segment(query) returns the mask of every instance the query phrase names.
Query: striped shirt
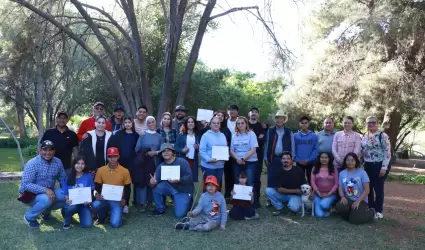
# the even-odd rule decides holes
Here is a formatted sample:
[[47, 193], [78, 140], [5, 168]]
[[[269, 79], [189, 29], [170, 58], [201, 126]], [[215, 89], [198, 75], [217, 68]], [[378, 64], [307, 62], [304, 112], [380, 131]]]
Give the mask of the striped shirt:
[[27, 162], [24, 168], [19, 193], [27, 191], [37, 194], [44, 193], [46, 187], [51, 189], [55, 187], [55, 182], [58, 181], [62, 185], [66, 177], [66, 174], [61, 161], [54, 156], [50, 163], [45, 160], [39, 155], [38, 155]]
[[342, 167], [343, 161], [345, 157], [348, 153], [352, 152], [359, 156], [360, 152], [361, 142], [361, 135], [356, 132], [352, 131], [348, 133], [344, 131], [338, 131], [340, 132], [336, 132], [334, 138], [332, 146], [332, 152], [335, 159], [334, 164], [338, 168]]

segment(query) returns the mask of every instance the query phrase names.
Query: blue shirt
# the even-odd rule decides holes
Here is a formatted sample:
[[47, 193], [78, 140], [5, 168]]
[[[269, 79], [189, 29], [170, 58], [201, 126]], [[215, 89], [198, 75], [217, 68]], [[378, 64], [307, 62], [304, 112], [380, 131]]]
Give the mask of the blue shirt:
[[325, 152], [332, 154], [332, 147], [334, 136], [336, 132], [337, 131], [333, 131], [329, 133], [327, 133], [323, 130], [317, 133], [318, 141], [318, 153]]
[[64, 195], [68, 195], [69, 188], [70, 189], [86, 187], [91, 187], [92, 192], [93, 191], [95, 187], [94, 184], [93, 177], [92, 175], [88, 173], [84, 173], [84, 174], [75, 180], [75, 185], [73, 186], [68, 186], [67, 182], [69, 177], [66, 177], [63, 183], [62, 188], [62, 192]]
[[[363, 169], [359, 168], [354, 171], [350, 173], [346, 170], [344, 170], [340, 173], [339, 180], [339, 184], [342, 188], [344, 193], [344, 196], [349, 198], [351, 200], [355, 201], [362, 195], [364, 191], [364, 186], [363, 188], [364, 183], [366, 183], [370, 182], [367, 174]], [[368, 198], [366, 197], [364, 201], [368, 204]]]
[[46, 188], [54, 189], [57, 180], [61, 185], [65, 179], [66, 175], [61, 160], [55, 157], [54, 156], [50, 162], [45, 161], [40, 155], [38, 155], [27, 162], [24, 168], [19, 193], [27, 191], [37, 194], [44, 193]]
[[205, 168], [212, 169], [217, 169], [224, 168], [224, 162], [223, 160], [219, 160], [214, 163], [211, 163], [212, 157], [212, 150], [213, 146], [228, 146], [226, 138], [224, 134], [220, 132], [213, 132], [212, 130], [208, 130], [202, 137], [200, 143], [199, 150], [201, 158], [201, 166]]
[[[238, 135], [234, 134], [232, 137], [230, 149], [234, 151], [239, 158], [241, 158], [246, 155], [246, 153], [250, 151], [251, 149], [256, 148], [258, 147], [258, 143], [256, 135], [253, 131], [249, 131], [248, 133], [238, 133]], [[243, 159], [249, 162], [253, 162], [258, 160], [257, 155], [255, 152], [252, 156], [247, 159]]]
[[132, 157], [134, 154], [134, 150], [135, 150], [134, 146], [137, 142], [138, 137], [137, 139], [133, 133], [128, 133], [124, 132], [123, 135], [122, 139], [124, 143], [120, 144], [122, 145], [120, 153], [120, 157], [124, 159], [128, 159]]

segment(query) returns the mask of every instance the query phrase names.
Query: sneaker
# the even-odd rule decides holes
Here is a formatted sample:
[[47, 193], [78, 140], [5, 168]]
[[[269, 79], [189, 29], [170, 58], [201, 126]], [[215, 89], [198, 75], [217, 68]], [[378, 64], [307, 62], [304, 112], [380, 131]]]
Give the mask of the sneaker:
[[189, 227], [188, 223], [184, 223], [180, 222], [175, 225], [175, 229], [180, 230], [188, 230], [189, 228]]
[[256, 213], [254, 216], [250, 217], [245, 217], [245, 220], [252, 220], [259, 219], [259, 214]]
[[124, 206], [123, 211], [123, 213], [128, 214], [129, 212], [129, 208], [126, 204], [126, 206]]
[[146, 210], [146, 205], [140, 205], [138, 208], [138, 212], [140, 213], [144, 213], [148, 210]]
[[103, 225], [105, 223], [105, 219], [102, 219], [98, 218], [94, 223], [94, 225]]
[[149, 216], [151, 217], [156, 216], [161, 216], [165, 214], [165, 211], [161, 212], [155, 209]]
[[146, 210], [151, 211], [149, 212], [154, 212], [156, 210], [156, 206], [151, 202], [148, 202], [146, 205]]
[[184, 223], [186, 223], [190, 221], [191, 217], [184, 217], [181, 222]]
[[24, 220], [31, 229], [35, 229], [40, 227], [40, 225], [37, 220], [28, 220], [25, 216], [24, 214]]
[[277, 210], [271, 213], [273, 214], [271, 215], [275, 216], [279, 216], [283, 213], [282, 212], [281, 210]]
[[64, 230], [68, 230], [70, 228], [70, 224], [65, 224], [64, 222], [63, 227]]
[[376, 218], [374, 219], [383, 219], [383, 214], [379, 212], [376, 212], [374, 217]]

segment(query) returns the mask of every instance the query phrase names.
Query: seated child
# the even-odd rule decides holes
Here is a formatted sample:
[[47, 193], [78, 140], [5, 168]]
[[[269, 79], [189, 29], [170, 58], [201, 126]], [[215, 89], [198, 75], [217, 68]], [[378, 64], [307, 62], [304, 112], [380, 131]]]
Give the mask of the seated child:
[[[229, 214], [230, 217], [236, 220], [241, 220], [258, 219], [259, 217], [252, 205], [254, 201], [254, 196], [252, 192], [251, 193], [251, 201], [235, 199], [232, 198], [232, 201], [233, 207], [230, 209]], [[248, 179], [246, 172], [242, 171], [241, 171], [238, 178], [239, 182], [239, 185], [247, 185]], [[232, 191], [232, 197], [236, 194], [233, 189]]]
[[[204, 184], [204, 188], [207, 191], [201, 195], [199, 202], [197, 206], [193, 211], [189, 211], [188, 214], [189, 217], [184, 218], [182, 222], [180, 222], [175, 225], [175, 229], [181, 229], [195, 231], [201, 231], [205, 232], [210, 231], [219, 226], [220, 226], [220, 230], [225, 230], [225, 227], [227, 219], [227, 213], [226, 202], [223, 195], [218, 191], [217, 191], [220, 187], [217, 182], [217, 178], [211, 175], [207, 176]], [[203, 212], [202, 216], [195, 218], [190, 217], [196, 216], [201, 213]]]

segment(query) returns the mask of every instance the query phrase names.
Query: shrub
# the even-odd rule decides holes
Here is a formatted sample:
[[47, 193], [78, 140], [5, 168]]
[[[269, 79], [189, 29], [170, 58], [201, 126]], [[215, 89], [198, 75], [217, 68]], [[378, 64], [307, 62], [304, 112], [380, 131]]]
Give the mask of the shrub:
[[36, 143], [35, 145], [30, 145], [23, 149], [22, 152], [23, 155], [28, 157], [31, 158], [36, 156], [37, 155], [37, 151], [38, 147]]
[[[0, 138], [0, 148], [17, 148], [17, 145], [13, 138], [9, 138], [11, 137], [7, 138]], [[31, 145], [37, 145], [38, 141], [38, 139], [36, 138], [18, 138], [21, 148], [25, 148]]]

